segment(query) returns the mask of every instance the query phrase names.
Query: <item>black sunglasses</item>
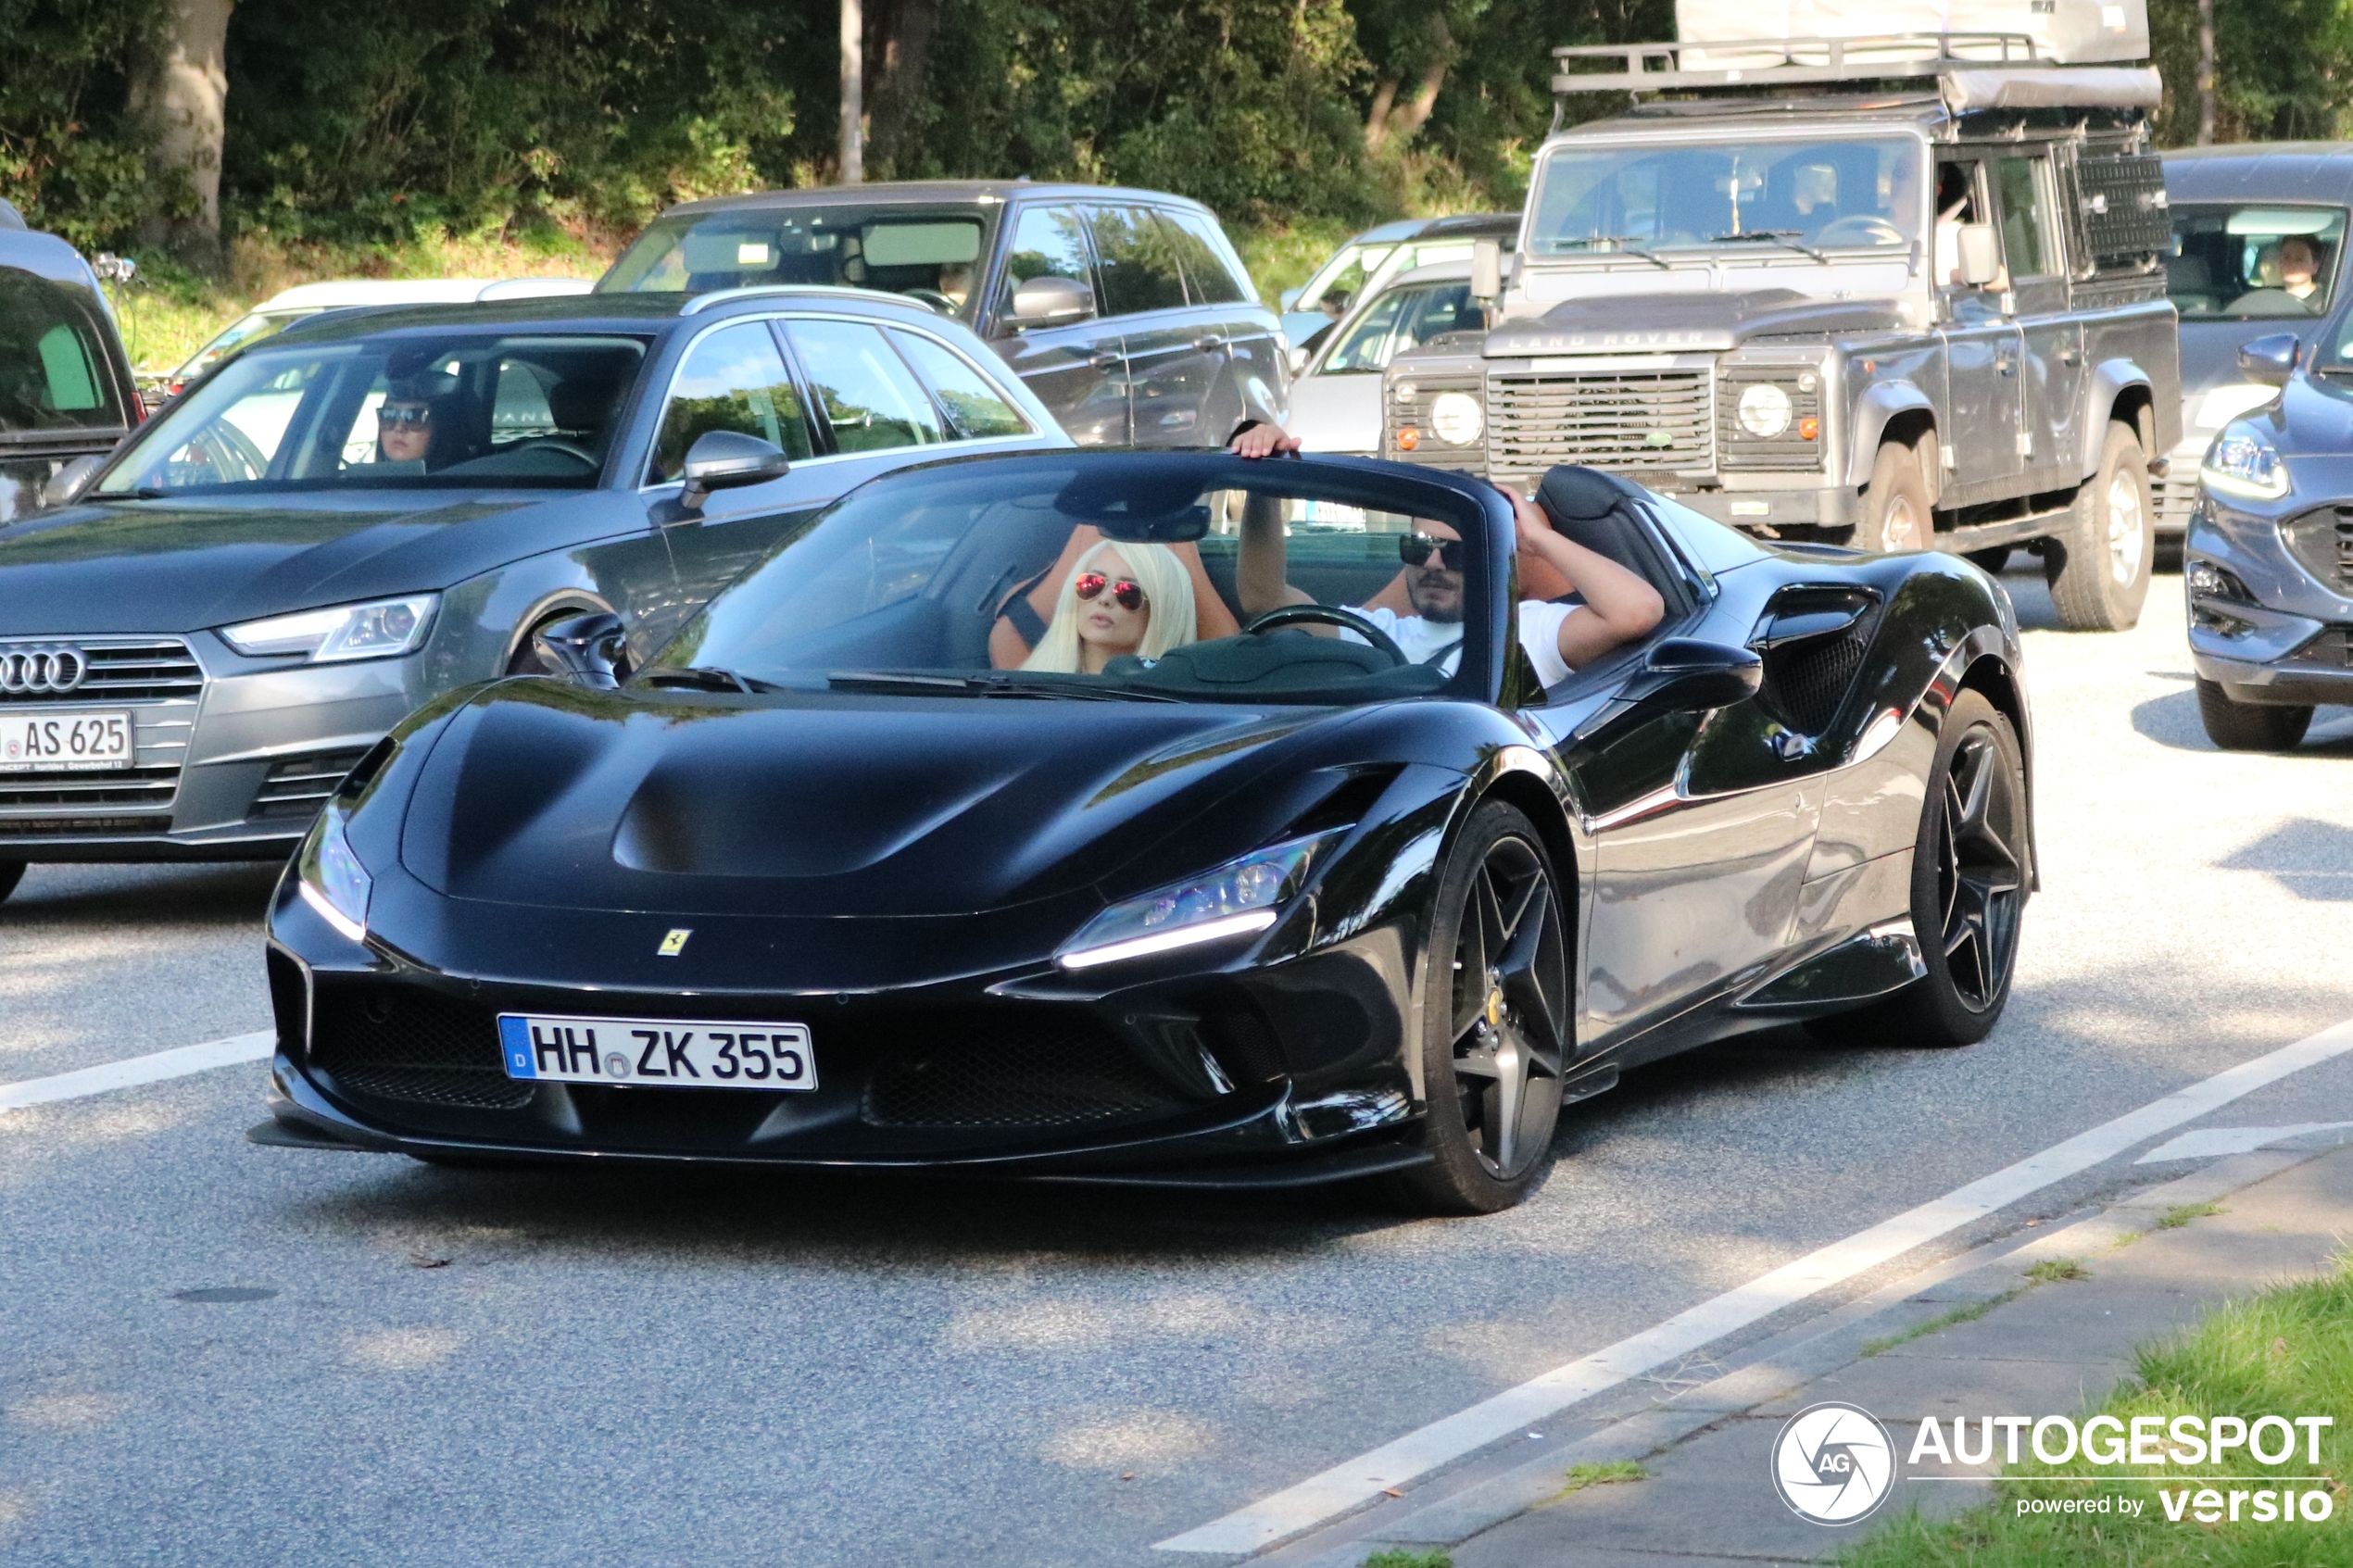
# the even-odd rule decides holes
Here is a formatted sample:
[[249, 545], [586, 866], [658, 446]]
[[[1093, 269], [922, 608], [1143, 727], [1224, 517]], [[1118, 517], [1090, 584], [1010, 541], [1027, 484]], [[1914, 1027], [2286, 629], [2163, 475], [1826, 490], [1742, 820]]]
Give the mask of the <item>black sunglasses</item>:
[[428, 407], [405, 407], [384, 406], [378, 409], [380, 428], [397, 428], [406, 426], [422, 427], [432, 420], [432, 409]]
[[1456, 540], [1440, 540], [1426, 534], [1416, 533], [1401, 535], [1398, 542], [1399, 557], [1405, 565], [1418, 567], [1428, 562], [1434, 549], [1439, 553], [1443, 570], [1459, 572], [1464, 570], [1466, 557], [1464, 541]]

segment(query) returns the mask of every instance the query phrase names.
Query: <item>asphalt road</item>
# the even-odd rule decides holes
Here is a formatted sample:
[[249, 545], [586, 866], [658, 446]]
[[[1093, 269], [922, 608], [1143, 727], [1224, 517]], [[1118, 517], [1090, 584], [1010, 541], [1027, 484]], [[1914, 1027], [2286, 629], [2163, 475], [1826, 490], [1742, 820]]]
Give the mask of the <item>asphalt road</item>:
[[[2328, 714], [2292, 757], [2222, 757], [2198, 731], [2173, 577], [2131, 635], [2029, 634], [2045, 887], [2029, 909], [2018, 991], [1995, 1036], [1963, 1053], [1827, 1048], [1793, 1033], [1756, 1037], [1642, 1072], [1566, 1116], [1549, 1184], [1515, 1213], [1468, 1222], [1406, 1222], [1349, 1197], [1226, 1200], [871, 1181], [442, 1171], [387, 1157], [258, 1148], [241, 1135], [262, 1114], [257, 1065], [0, 1115], [0, 1557], [31, 1564], [226, 1564], [1181, 1565], [1151, 1546], [2184, 1085], [2353, 1015], [2345, 950], [2353, 881], [2353, 713]], [[0, 911], [0, 1084], [267, 1026], [257, 921], [273, 872], [255, 869], [37, 868]], [[2267, 1087], [2210, 1120], [2239, 1126], [2353, 1118], [2353, 1057]], [[2120, 1184], [2183, 1171], [2114, 1161], [1947, 1243], [1956, 1248]], [[2029, 626], [2053, 624], [2038, 581], [2010, 577]]]

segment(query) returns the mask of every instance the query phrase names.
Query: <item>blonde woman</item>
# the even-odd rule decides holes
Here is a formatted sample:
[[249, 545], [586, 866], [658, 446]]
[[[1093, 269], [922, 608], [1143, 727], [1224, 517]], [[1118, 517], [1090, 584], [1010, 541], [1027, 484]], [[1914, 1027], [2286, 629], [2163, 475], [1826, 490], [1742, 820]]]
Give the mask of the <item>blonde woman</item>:
[[1104, 542], [1087, 551], [1063, 581], [1051, 622], [1021, 668], [1046, 672], [1101, 673], [1112, 659], [1126, 654], [1154, 659], [1174, 646], [1194, 641], [1196, 618], [1191, 576], [1184, 562], [1166, 546]]

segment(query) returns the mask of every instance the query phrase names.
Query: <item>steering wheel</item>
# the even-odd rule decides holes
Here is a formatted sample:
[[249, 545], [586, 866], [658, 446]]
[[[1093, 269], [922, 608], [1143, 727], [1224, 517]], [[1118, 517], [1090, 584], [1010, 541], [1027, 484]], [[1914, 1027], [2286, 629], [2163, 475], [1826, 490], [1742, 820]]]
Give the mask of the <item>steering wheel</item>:
[[1816, 245], [1868, 244], [1889, 246], [1904, 244], [1904, 236], [1894, 225], [1881, 217], [1865, 214], [1843, 217], [1833, 220], [1811, 238]]
[[923, 303], [943, 315], [952, 318], [958, 314], [958, 307], [953, 300], [940, 292], [925, 288], [912, 288], [901, 291], [902, 295]]
[[1297, 604], [1279, 607], [1258, 617], [1242, 629], [1245, 634], [1255, 635], [1305, 622], [1323, 622], [1343, 627], [1360, 635], [1377, 650], [1388, 656], [1395, 665], [1402, 666], [1412, 662], [1397, 643], [1368, 618], [1353, 609], [1318, 604]]
[[601, 468], [601, 459], [573, 443], [559, 437], [543, 437], [530, 443], [530, 449], [535, 451], [553, 451], [573, 458], [591, 469]]

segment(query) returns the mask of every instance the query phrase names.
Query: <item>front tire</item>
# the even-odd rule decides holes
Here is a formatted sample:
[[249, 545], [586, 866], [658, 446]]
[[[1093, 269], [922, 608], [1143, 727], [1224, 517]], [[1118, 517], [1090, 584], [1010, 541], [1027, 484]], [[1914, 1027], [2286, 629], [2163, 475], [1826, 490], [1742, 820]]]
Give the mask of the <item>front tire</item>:
[[2201, 723], [2209, 740], [2222, 751], [2283, 751], [2294, 748], [2302, 739], [2315, 712], [2311, 706], [2245, 704], [2232, 700], [2221, 684], [2200, 677], [2195, 683]]
[[1926, 550], [1931, 545], [1933, 524], [1926, 476], [1922, 465], [1922, 450], [1934, 451], [1926, 442], [1920, 447], [1891, 441], [1880, 446], [1865, 497], [1865, 517], [1855, 532], [1854, 546], [1877, 554]]
[[15, 890], [23, 877], [27, 869], [27, 863], [22, 861], [0, 861], [0, 901], [5, 901]]
[[2155, 555], [2152, 524], [2155, 513], [2145, 458], [2135, 428], [2120, 421], [2109, 422], [2099, 465], [2092, 480], [2078, 491], [2067, 535], [2060, 540], [2061, 548], [2045, 558], [2051, 592], [2062, 625], [2070, 630], [2118, 631], [2135, 625], [2147, 594]]
[[1815, 1032], [1838, 1043], [1944, 1048], [1981, 1041], [1997, 1022], [2009, 995], [2026, 893], [2028, 806], [2020, 749], [2009, 721], [1980, 693], [1964, 689], [1949, 712], [1928, 780], [1928, 798], [1914, 852], [1910, 909], [1927, 974], [1878, 1003], [1815, 1023]]
[[1403, 1198], [1417, 1212], [1440, 1215], [1483, 1215], [1519, 1202], [1541, 1178], [1560, 1110], [1563, 1062], [1573, 1041], [1567, 927], [1557, 880], [1541, 840], [1526, 816], [1507, 804], [1489, 800], [1474, 811], [1441, 876], [1426, 961], [1422, 1051], [1428, 1106], [1422, 1137], [1434, 1160], [1400, 1177]]

